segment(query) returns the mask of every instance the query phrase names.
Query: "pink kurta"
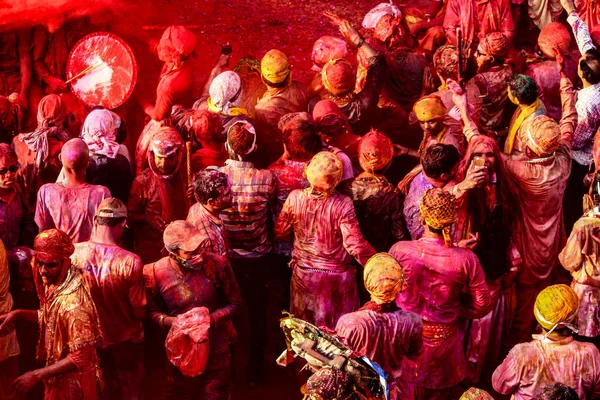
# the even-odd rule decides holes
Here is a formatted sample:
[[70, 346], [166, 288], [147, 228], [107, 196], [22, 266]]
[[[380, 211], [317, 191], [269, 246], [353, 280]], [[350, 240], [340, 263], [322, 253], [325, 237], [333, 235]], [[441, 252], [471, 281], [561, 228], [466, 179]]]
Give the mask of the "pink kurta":
[[424, 338], [424, 351], [419, 362], [407, 363], [407, 379], [417, 386], [434, 389], [448, 388], [458, 384], [466, 375], [466, 362], [461, 335], [451, 328], [456, 326], [461, 318], [481, 318], [491, 310], [491, 301], [483, 270], [476, 256], [472, 251], [455, 247], [447, 248], [442, 238], [423, 238], [415, 241], [399, 242], [392, 246], [390, 253], [404, 268], [406, 283], [406, 290], [398, 295], [396, 302], [404, 310], [414, 312], [422, 318], [425, 326], [429, 324], [441, 324], [448, 327], [452, 333], [441, 339], [432, 339]]
[[42, 186], [38, 193], [35, 217], [35, 221], [41, 231], [55, 228], [66, 232], [74, 243], [84, 242], [90, 239], [93, 226], [93, 220], [97, 209], [103, 199], [111, 197], [110, 191], [103, 186], [85, 183], [75, 188], [67, 188], [61, 183], [50, 183]]
[[600, 251], [600, 247], [592, 237], [593, 228], [600, 228], [600, 219], [593, 216], [584, 216], [576, 222], [565, 247], [559, 255], [559, 259], [564, 268], [570, 272], [573, 278], [572, 286], [579, 296], [579, 305], [578, 322], [579, 336], [594, 337], [600, 335], [600, 265], [598, 257]]
[[375, 252], [360, 232], [352, 201], [347, 197], [335, 192], [325, 196], [312, 195], [310, 188], [291, 192], [283, 207], [275, 227], [275, 236], [279, 239], [287, 239], [294, 233], [294, 247], [291, 264], [293, 271], [291, 290], [291, 310], [293, 314], [314, 324], [334, 329], [338, 319], [345, 314], [356, 310], [359, 305], [355, 269], [352, 265], [352, 256], [363, 265]]
[[492, 383], [495, 390], [502, 394], [512, 394], [514, 400], [534, 399], [542, 393], [544, 387], [560, 382], [574, 389], [581, 399], [591, 399], [600, 397], [600, 353], [593, 344], [575, 341], [572, 336], [559, 341], [546, 340], [540, 335], [534, 335], [534, 340], [528, 343], [519, 344], [513, 348], [503, 362], [494, 372]]
[[445, 18], [443, 24], [448, 40], [452, 45], [456, 45], [456, 26], [462, 29], [463, 40], [468, 44], [477, 43], [487, 35], [494, 32], [500, 32], [512, 40], [514, 27], [509, 0], [451, 0], [447, 3]]

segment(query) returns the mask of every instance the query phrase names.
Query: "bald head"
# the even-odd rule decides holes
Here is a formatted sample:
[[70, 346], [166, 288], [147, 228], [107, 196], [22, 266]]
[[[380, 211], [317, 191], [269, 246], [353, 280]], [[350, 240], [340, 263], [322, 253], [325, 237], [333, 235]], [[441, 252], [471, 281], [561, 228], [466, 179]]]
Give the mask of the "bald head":
[[88, 147], [82, 139], [76, 138], [68, 141], [63, 145], [61, 152], [61, 157], [62, 163], [65, 168], [77, 171], [84, 170], [87, 168], [89, 159], [89, 152]]

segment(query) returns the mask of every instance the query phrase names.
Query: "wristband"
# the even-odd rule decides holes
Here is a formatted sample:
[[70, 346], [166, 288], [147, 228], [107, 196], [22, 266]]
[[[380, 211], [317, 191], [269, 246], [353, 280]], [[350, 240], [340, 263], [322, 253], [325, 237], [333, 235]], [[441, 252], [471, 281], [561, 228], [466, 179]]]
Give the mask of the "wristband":
[[365, 42], [364, 38], [361, 37], [359, 41], [356, 45], [356, 47], [357, 49], [361, 47]]

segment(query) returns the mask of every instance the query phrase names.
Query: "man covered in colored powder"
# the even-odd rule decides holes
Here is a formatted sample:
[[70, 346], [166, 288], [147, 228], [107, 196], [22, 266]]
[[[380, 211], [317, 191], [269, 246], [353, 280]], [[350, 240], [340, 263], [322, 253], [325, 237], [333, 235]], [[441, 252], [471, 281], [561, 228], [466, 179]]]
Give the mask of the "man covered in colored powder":
[[38, 323], [40, 331], [36, 357], [45, 366], [23, 374], [14, 382], [13, 387], [19, 394], [24, 394], [43, 381], [45, 388], [44, 400], [74, 399], [94, 400], [98, 398], [98, 387], [102, 379], [96, 349], [102, 341], [98, 315], [89, 290], [79, 270], [71, 265], [70, 257], [74, 251], [74, 246], [67, 233], [54, 229], [41, 232], [34, 240], [34, 257], [32, 263], [35, 284], [40, 302], [40, 310], [14, 310], [0, 317], [0, 333], [11, 330], [14, 322], [20, 320]]
[[578, 331], [573, 324], [577, 317], [579, 300], [574, 290], [563, 284], [550, 286], [540, 292], [536, 299], [533, 311], [536, 319], [542, 328], [542, 334], [533, 335], [533, 341], [516, 345], [494, 373], [492, 382], [495, 390], [501, 394], [512, 395], [515, 400], [530, 399], [540, 395], [546, 386], [559, 382], [569, 386], [575, 390], [581, 399], [600, 397], [600, 352], [593, 344], [576, 341], [572, 335]]
[[82, 272], [85, 281], [89, 288], [98, 312], [99, 320], [103, 334], [103, 339], [98, 351], [106, 385], [103, 393], [111, 399], [129, 399], [134, 400], [143, 399], [144, 356], [143, 349], [144, 332], [142, 321], [146, 314], [146, 296], [143, 275], [143, 266], [139, 257], [119, 246], [127, 221], [127, 210], [123, 202], [115, 198], [107, 198], [100, 203], [94, 218], [94, 227], [90, 241], [75, 244], [75, 253], [71, 256], [72, 265]]
[[343, 315], [358, 309], [359, 303], [355, 268], [352, 263], [353, 256], [362, 266], [375, 252], [360, 231], [351, 199], [335, 191], [335, 187], [339, 184], [342, 174], [342, 163], [333, 153], [321, 152], [314, 156], [306, 170], [306, 175], [311, 187], [292, 191], [288, 197], [278, 218], [275, 228], [275, 236], [280, 240], [289, 240], [294, 235], [294, 246], [290, 266], [293, 272], [291, 287], [291, 313], [316, 325], [334, 329], [339, 318]]
[[365, 285], [371, 296], [371, 300], [361, 307], [358, 311], [346, 314], [339, 319], [336, 326], [336, 332], [339, 339], [355, 352], [372, 360], [384, 369], [389, 375], [388, 381], [391, 391], [390, 399], [406, 399], [412, 397], [412, 388], [406, 384], [406, 378], [402, 373], [402, 364], [404, 359], [417, 360], [423, 349], [423, 323], [417, 314], [404, 311], [397, 306], [395, 302], [397, 295], [404, 290], [405, 281], [402, 267], [393, 257], [386, 253], [378, 253], [368, 260], [364, 269], [364, 277]]
[[390, 250], [390, 254], [403, 266], [407, 281], [406, 290], [399, 295], [395, 302], [404, 310], [418, 314], [423, 319], [423, 336], [424, 350], [419, 360], [406, 363], [406, 380], [415, 387], [416, 399], [447, 399], [452, 388], [461, 382], [466, 375], [467, 362], [462, 344], [463, 336], [458, 328], [462, 319], [470, 319], [484, 317], [491, 309], [491, 302], [489, 290], [485, 282], [485, 276], [477, 257], [471, 250], [455, 247], [452, 242], [451, 229], [456, 219], [455, 197], [439, 188], [427, 190], [421, 202], [421, 219], [425, 229], [425, 234], [421, 239], [396, 243]]
[[184, 144], [179, 134], [173, 128], [165, 127], [158, 131], [151, 142], [147, 152], [148, 168], [135, 178], [131, 190], [127, 206], [130, 220], [133, 224], [134, 232], [134, 252], [141, 258], [143, 263], [153, 262], [161, 258], [162, 240], [162, 234], [166, 224], [172, 221], [185, 218], [187, 214], [186, 195], [186, 168], [182, 165], [184, 158]]
[[169, 366], [170, 381], [165, 398], [172, 399], [185, 399], [228, 400], [231, 390], [231, 346], [236, 334], [230, 322], [241, 306], [241, 298], [237, 284], [229, 263], [225, 257], [204, 251], [208, 238], [186, 221], [174, 221], [167, 226], [164, 232], [164, 243], [169, 255], [154, 263], [144, 266], [144, 278], [148, 295], [150, 317], [153, 323], [163, 330], [169, 330], [178, 316], [184, 314], [197, 307], [206, 307], [210, 313], [209, 352], [206, 368], [201, 375], [194, 377], [186, 377], [173, 365]]
[[41, 187], [38, 194], [35, 216], [35, 221], [41, 231], [53, 228], [57, 228], [67, 233], [74, 243], [88, 241], [92, 232], [94, 215], [97, 208], [102, 200], [111, 196], [110, 192], [105, 186], [86, 184], [86, 172], [89, 162], [89, 150], [83, 139], [71, 139], [62, 147], [61, 154], [65, 178], [60, 182], [47, 184]]

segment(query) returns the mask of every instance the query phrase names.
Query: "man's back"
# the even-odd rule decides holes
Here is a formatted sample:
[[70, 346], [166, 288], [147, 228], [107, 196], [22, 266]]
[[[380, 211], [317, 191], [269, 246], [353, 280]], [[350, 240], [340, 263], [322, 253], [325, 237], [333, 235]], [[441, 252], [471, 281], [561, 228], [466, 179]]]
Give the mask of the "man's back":
[[146, 297], [143, 276], [143, 264], [138, 256], [115, 245], [105, 245], [92, 242], [84, 242], [75, 245], [75, 251], [71, 258], [73, 265], [80, 269], [89, 288], [98, 312], [103, 334], [103, 340], [104, 346], [120, 343], [129, 340], [136, 342], [142, 341], [144, 337], [143, 327], [140, 319], [135, 317], [134, 308], [144, 307], [146, 303]]

